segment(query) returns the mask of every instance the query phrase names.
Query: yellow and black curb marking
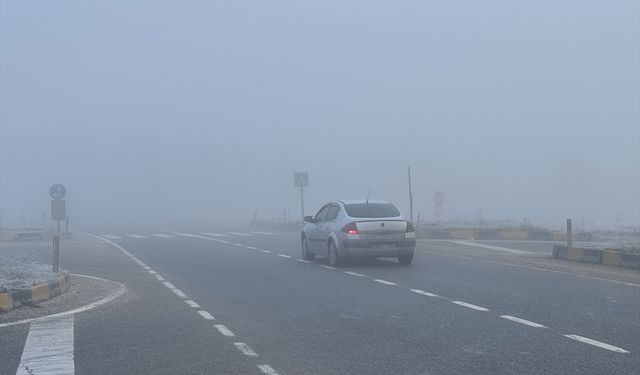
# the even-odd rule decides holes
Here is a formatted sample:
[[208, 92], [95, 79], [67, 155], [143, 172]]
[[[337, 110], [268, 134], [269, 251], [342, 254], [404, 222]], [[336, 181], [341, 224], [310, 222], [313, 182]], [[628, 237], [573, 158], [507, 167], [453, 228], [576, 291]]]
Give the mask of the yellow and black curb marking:
[[68, 272], [61, 272], [54, 280], [27, 288], [11, 291], [4, 293], [0, 293], [0, 312], [6, 312], [20, 306], [31, 305], [36, 304], [51, 299], [60, 295], [68, 290], [70, 286], [70, 277]]
[[614, 266], [640, 269], [640, 254], [634, 254], [608, 249], [603, 250], [579, 248], [566, 246], [555, 245], [553, 249], [553, 257], [557, 259], [562, 259], [581, 262], [602, 264]]

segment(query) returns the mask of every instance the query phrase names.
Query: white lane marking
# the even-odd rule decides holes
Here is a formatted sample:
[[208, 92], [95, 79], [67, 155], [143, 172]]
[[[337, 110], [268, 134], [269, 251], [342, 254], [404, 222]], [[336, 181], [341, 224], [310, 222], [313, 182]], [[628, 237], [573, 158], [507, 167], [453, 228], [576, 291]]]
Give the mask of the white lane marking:
[[166, 280], [161, 276], [162, 275], [157, 274], [155, 275], [153, 276], [155, 276], [157, 280], [162, 281]]
[[326, 265], [321, 265], [323, 264], [320, 265], [318, 266], [326, 269], [335, 270], [338, 268]]
[[157, 237], [162, 238], [173, 238], [176, 236], [165, 234], [153, 234], [151, 235]]
[[571, 334], [572, 335], [562, 335], [568, 338], [582, 342], [588, 344], [608, 350], [620, 353], [630, 353], [627, 350], [608, 344], [595, 340], [580, 336]]
[[251, 349], [247, 344], [240, 342], [235, 342], [234, 345], [239, 350], [245, 355], [247, 356], [256, 357], [258, 356], [256, 352]]
[[71, 310], [36, 318], [27, 319], [0, 324], [0, 328], [17, 325], [35, 322], [44, 320], [66, 316], [91, 310], [108, 303], [125, 294], [127, 290], [126, 286], [124, 284], [98, 277], [71, 273], [75, 277], [80, 277], [94, 279], [118, 284], [119, 286], [118, 290], [106, 297], [98, 301]]
[[490, 310], [483, 307], [475, 305], [461, 301], [450, 301], [454, 304], [455, 304], [468, 308], [480, 311], [488, 311]]
[[272, 252], [268, 250], [259, 250], [259, 251], [264, 253], [271, 254]]
[[214, 325], [215, 328], [223, 335], [229, 337], [233, 337], [236, 335], [231, 331], [225, 326], [223, 325]]
[[171, 289], [174, 293], [180, 297], [185, 299], [188, 298], [186, 294], [180, 290], [178, 289]]
[[243, 236], [247, 237], [249, 236], [253, 236], [253, 234], [248, 233], [232, 232], [226, 232], [226, 233], [238, 236]]
[[215, 319], [211, 314], [206, 311], [200, 310], [202, 311], [198, 311], [198, 315], [199, 313], [204, 319], [209, 320], [215, 320]]
[[153, 275], [156, 275], [157, 273], [157, 272], [151, 269], [149, 269], [148, 272]]
[[296, 261], [309, 264], [313, 262], [309, 261], [308, 261], [304, 259], [296, 259]]
[[167, 288], [172, 289], [176, 289], [176, 288], [172, 283], [168, 282], [164, 281], [166, 282], [163, 282], [163, 286], [164, 284]]
[[502, 315], [499, 317], [509, 320], [523, 324], [529, 326], [537, 328], [547, 328], [546, 326], [530, 321], [516, 317], [508, 315]]
[[103, 235], [101, 236], [107, 238], [112, 239], [122, 239], [122, 237], [115, 235]]
[[148, 266], [147, 267], [146, 265], [142, 267], [146, 270], [152, 270], [152, 268]]
[[246, 246], [246, 248], [254, 250], [258, 250], [256, 249], [258, 248], [250, 246]]
[[244, 247], [244, 245], [239, 243], [233, 243], [233, 246]]
[[279, 375], [271, 366], [267, 365], [258, 365], [258, 367], [264, 374], [269, 375]]
[[466, 241], [458, 241], [450, 240], [447, 242], [463, 245], [482, 248], [499, 251], [515, 254], [523, 255], [532, 254], [537, 254], [537, 253], [519, 250], [502, 247], [494, 246]]
[[200, 234], [205, 235], [216, 237], [225, 237], [229, 236], [227, 234], [217, 233], [207, 232], [205, 232]]
[[439, 297], [439, 295], [432, 293], [428, 292], [418, 289], [410, 289], [410, 291], [418, 294], [427, 296], [432, 297]]
[[253, 231], [250, 233], [255, 234], [267, 235], [271, 236], [276, 235], [278, 234], [270, 232], [257, 231]]
[[276, 254], [277, 256], [285, 258], [291, 258], [292, 256], [284, 254]]
[[218, 242], [226, 244], [230, 244], [231, 243], [230, 241], [222, 240], [217, 240]]
[[142, 235], [134, 234], [128, 234], [125, 236], [138, 239], [144, 239], [149, 237], [147, 237]]
[[26, 340], [18, 369], [16, 375], [41, 374], [53, 374], [70, 375], [75, 373], [74, 362], [74, 314], [60, 318], [43, 320], [32, 323]]
[[374, 279], [373, 281], [386, 285], [397, 285], [397, 284], [386, 280], [380, 279]]
[[200, 308], [200, 305], [194, 301], [192, 300], [185, 300], [185, 303], [189, 306], [193, 308]]
[[367, 276], [363, 274], [350, 271], [344, 271], [344, 273], [350, 275], [358, 277], [365, 277]]

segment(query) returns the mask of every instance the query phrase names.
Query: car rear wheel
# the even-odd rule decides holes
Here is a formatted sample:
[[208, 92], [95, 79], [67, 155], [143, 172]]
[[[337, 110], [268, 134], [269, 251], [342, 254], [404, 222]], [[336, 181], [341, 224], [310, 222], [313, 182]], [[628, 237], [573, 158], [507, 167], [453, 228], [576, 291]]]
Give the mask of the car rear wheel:
[[333, 241], [329, 241], [328, 250], [329, 265], [333, 267], [337, 267], [341, 264], [341, 260], [338, 253], [335, 245]]
[[409, 255], [402, 255], [397, 257], [398, 261], [401, 265], [410, 265], [413, 259], [413, 253]]
[[302, 240], [301, 248], [302, 258], [305, 260], [313, 260], [315, 257], [315, 255], [309, 251], [308, 241], [307, 241], [306, 237], [303, 237]]

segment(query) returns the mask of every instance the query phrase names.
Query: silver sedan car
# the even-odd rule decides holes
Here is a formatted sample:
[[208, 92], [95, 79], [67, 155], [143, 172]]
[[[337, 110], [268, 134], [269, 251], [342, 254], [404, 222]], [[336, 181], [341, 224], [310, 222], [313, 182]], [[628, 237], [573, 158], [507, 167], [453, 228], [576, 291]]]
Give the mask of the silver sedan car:
[[302, 255], [305, 260], [312, 260], [317, 255], [328, 257], [331, 266], [338, 266], [343, 259], [351, 257], [396, 257], [400, 264], [407, 265], [412, 263], [416, 241], [414, 228], [411, 223], [405, 220], [396, 206], [391, 203], [380, 200], [362, 200], [342, 200], [325, 204], [315, 216], [308, 216], [304, 217], [305, 225], [301, 233]]

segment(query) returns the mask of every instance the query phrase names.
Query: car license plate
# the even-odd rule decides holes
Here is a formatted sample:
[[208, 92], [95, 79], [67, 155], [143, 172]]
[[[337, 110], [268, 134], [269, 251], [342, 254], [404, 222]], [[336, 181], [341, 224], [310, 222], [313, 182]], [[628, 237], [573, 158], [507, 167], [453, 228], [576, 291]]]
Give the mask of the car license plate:
[[371, 245], [371, 248], [377, 250], [385, 250], [394, 249], [398, 246], [394, 243], [375, 243]]

